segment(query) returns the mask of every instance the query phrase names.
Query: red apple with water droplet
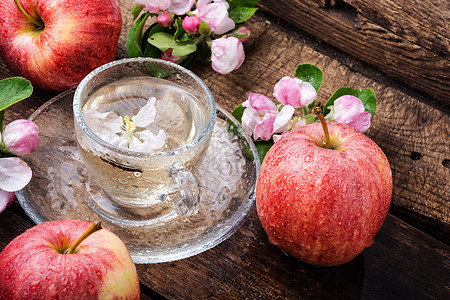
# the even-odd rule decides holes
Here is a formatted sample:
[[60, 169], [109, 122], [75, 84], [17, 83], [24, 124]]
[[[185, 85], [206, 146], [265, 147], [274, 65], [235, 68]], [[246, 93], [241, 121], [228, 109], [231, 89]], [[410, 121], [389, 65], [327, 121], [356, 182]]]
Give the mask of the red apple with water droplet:
[[0, 299], [140, 299], [140, 288], [135, 266], [126, 247], [115, 234], [99, 225], [87, 221], [63, 220], [44, 222], [29, 229], [10, 242], [0, 254]]
[[328, 144], [321, 123], [314, 123], [284, 133], [279, 141], [272, 146], [264, 159], [257, 182], [256, 201], [258, 215], [271, 243], [293, 256], [303, 261], [314, 265], [329, 266], [339, 265], [351, 260], [373, 243], [373, 239], [385, 220], [390, 204], [392, 192], [392, 175], [388, 160], [378, 145], [363, 134], [345, 125], [334, 122], [326, 122], [329, 133]]
[[118, 0], [62, 0], [58, 1], [50, 0], [1, 0], [0, 5], [0, 55], [9, 69], [16, 74], [24, 77], [31, 81], [33, 86], [48, 90], [62, 91], [75, 87], [92, 70], [108, 62], [114, 60], [122, 24], [122, 19]]

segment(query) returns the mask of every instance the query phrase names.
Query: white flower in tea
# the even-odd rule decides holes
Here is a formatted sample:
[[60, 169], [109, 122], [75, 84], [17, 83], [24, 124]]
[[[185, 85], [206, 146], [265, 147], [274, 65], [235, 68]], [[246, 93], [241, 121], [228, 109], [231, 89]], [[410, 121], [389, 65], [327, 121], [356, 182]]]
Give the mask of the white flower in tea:
[[[95, 110], [87, 109], [83, 111], [83, 118], [90, 129], [98, 136], [105, 141], [115, 146], [136, 151], [151, 153], [162, 149], [166, 142], [166, 133], [161, 129], [156, 128], [154, 122], [156, 114], [156, 98], [151, 97], [135, 116], [120, 116], [114, 111], [101, 113]], [[153, 133], [157, 130], [157, 134]]]

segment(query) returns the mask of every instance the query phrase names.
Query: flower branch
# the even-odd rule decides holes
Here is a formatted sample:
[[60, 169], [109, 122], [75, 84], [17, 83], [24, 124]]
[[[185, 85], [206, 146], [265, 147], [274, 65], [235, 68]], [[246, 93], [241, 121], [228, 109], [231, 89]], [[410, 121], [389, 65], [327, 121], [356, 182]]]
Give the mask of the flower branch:
[[[135, 21], [127, 36], [127, 52], [129, 57], [146, 57], [159, 58], [183, 65], [187, 65], [195, 56], [205, 62], [211, 62], [214, 70], [221, 74], [227, 74], [239, 68], [242, 64], [245, 58], [243, 43], [250, 39], [252, 32], [248, 27], [238, 25], [249, 19], [257, 10], [256, 5], [260, 0], [235, 0], [231, 1], [217, 0], [135, 0], [136, 4], [131, 13]], [[147, 24], [150, 20], [154, 21], [148, 26]]]
[[4, 126], [4, 112], [6, 108], [30, 96], [33, 90], [30, 82], [24, 78], [18, 77], [5, 79], [0, 81], [0, 212], [11, 205], [15, 198], [14, 192], [21, 189], [26, 186], [31, 179], [32, 175], [32, 171], [25, 162], [18, 157], [24, 155], [31, 153], [37, 146], [39, 142], [38, 135], [38, 127], [31, 121], [23, 119], [16, 120]]
[[311, 110], [318, 105], [324, 116], [324, 120], [333, 121], [347, 125], [361, 132], [367, 131], [370, 126], [376, 107], [376, 99], [372, 90], [368, 89], [353, 89], [348, 87], [340, 88], [321, 106], [316, 103], [319, 90], [323, 80], [323, 73], [321, 69], [311, 64], [301, 64], [297, 66], [295, 77], [283, 77], [274, 86], [273, 95], [279, 103], [275, 104], [271, 99], [264, 95], [251, 93], [246, 101], [235, 109], [232, 114], [242, 125], [244, 132], [253, 137], [261, 162], [272, 145], [280, 138], [282, 133], [302, 126], [321, 121]]

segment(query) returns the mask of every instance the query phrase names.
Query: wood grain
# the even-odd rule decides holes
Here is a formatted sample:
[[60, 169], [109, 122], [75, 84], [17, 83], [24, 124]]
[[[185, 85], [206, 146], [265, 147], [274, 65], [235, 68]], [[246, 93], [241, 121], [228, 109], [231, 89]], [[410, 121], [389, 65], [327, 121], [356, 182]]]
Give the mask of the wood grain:
[[276, 16], [316, 38], [332, 46], [381, 71], [390, 77], [441, 102], [446, 108], [450, 107], [450, 97], [449, 24], [449, 2], [444, 0], [422, 1], [393, 1], [389, 0], [375, 1], [344, 0], [335, 5], [324, 5], [323, 1], [307, 0], [293, 0], [271, 1], [263, 0], [260, 4], [262, 10], [267, 13]]

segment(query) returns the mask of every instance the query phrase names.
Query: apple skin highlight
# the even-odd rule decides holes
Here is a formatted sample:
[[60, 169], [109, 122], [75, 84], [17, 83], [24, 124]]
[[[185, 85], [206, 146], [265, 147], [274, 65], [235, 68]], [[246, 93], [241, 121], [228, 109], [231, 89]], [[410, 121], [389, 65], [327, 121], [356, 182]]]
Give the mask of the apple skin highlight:
[[74, 254], [61, 254], [89, 228], [92, 223], [87, 221], [50, 221], [36, 225], [14, 239], [0, 254], [0, 299], [139, 299], [140, 295], [139, 279], [129, 253], [122, 241], [110, 231], [104, 228], [85, 239], [76, 249]]
[[45, 24], [43, 28], [38, 28], [27, 19], [19, 10], [13, 0], [0, 1], [0, 55], [9, 69], [14, 73], [24, 77], [32, 82], [33, 86], [48, 90], [61, 91], [76, 87], [81, 80], [91, 71], [104, 64], [114, 60], [122, 24], [122, 19], [119, 5], [117, 0], [41, 0], [19, 1], [25, 11], [31, 16], [42, 20]]
[[350, 127], [334, 122], [327, 122], [334, 150], [320, 147], [317, 142], [323, 143], [324, 133], [321, 123], [313, 123], [284, 133], [279, 141], [273, 145], [264, 159], [258, 179], [256, 194], [256, 203], [258, 215], [271, 243], [293, 256], [305, 262], [315, 265], [330, 266], [339, 265], [349, 261], [362, 252], [364, 248], [371, 245], [376, 234], [381, 227], [387, 215], [392, 195], [392, 174], [388, 160], [378, 145], [364, 135]]

